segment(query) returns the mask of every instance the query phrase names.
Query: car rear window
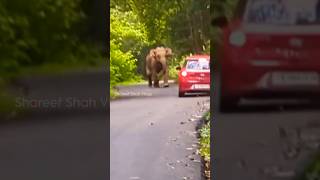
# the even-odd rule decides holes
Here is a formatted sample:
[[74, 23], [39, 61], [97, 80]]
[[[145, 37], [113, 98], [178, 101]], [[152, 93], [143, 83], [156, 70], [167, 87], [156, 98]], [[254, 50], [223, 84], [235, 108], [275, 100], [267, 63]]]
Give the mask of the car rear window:
[[284, 25], [320, 25], [320, 0], [310, 0], [306, 1], [298, 0], [248, 0], [247, 4], [245, 17], [245, 21], [252, 24], [263, 24]]
[[209, 60], [207, 59], [195, 59], [191, 60], [188, 60], [187, 62], [186, 69], [191, 70], [208, 70], [210, 69], [209, 64]]

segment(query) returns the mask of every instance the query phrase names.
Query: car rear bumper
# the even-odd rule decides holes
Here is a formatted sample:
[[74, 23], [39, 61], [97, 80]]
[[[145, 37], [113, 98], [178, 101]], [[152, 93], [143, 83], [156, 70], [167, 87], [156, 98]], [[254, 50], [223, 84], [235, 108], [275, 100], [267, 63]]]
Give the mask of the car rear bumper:
[[[179, 82], [179, 92], [210, 92], [210, 82], [192, 81], [194, 82], [186, 81], [181, 81], [183, 82]], [[205, 88], [197, 87], [197, 85], [206, 86], [209, 88]]]
[[[222, 79], [222, 84], [221, 92], [223, 96], [237, 97], [258, 98], [305, 98], [320, 97], [320, 85], [308, 85], [310, 86], [305, 85], [295, 86], [291, 85], [283, 86], [275, 86], [270, 83], [269, 79], [265, 78], [265, 76], [269, 72], [265, 72], [253, 73], [251, 71], [250, 76], [255, 78], [247, 79], [243, 78], [241, 75], [239, 76], [229, 73], [225, 75]], [[320, 77], [320, 71], [318, 71], [319, 75]], [[314, 70], [309, 70], [312, 71]]]
[[246, 91], [240, 91], [232, 93], [233, 96], [248, 98], [267, 99], [305, 99], [316, 98], [320, 98], [320, 90], [316, 91], [299, 91], [281, 90], [283, 91], [275, 90], [248, 90]]

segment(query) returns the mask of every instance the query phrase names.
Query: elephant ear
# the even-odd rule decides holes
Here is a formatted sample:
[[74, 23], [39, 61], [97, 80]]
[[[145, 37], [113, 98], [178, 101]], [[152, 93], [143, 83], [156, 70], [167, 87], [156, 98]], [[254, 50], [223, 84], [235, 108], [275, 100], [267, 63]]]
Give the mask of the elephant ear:
[[156, 55], [156, 50], [155, 49], [151, 49], [150, 52], [150, 56], [154, 57], [155, 59]]
[[171, 58], [173, 54], [172, 51], [172, 49], [170, 48], [165, 48], [166, 50], [166, 54], [167, 58]]

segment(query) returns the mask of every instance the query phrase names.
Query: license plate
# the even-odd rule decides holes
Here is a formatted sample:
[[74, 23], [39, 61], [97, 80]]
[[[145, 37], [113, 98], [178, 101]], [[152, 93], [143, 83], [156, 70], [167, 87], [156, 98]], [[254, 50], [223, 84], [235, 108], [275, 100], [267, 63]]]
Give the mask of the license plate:
[[296, 85], [319, 85], [319, 77], [318, 73], [314, 72], [293, 72], [289, 73], [277, 72], [272, 74], [272, 81], [273, 85], [279, 86]]
[[210, 85], [206, 84], [195, 84], [194, 87], [194, 89], [210, 89]]

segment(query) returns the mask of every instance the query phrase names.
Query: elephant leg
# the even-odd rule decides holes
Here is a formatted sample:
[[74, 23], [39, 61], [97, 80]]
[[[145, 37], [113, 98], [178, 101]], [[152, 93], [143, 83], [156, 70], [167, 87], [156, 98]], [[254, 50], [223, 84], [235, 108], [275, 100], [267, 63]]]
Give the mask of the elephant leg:
[[159, 87], [159, 80], [157, 75], [158, 74], [154, 72], [152, 75], [152, 78], [154, 83], [154, 87], [157, 88]]
[[152, 76], [150, 75], [148, 75], [148, 86], [151, 87], [152, 87]]
[[164, 66], [163, 72], [164, 82], [164, 86], [162, 87], [169, 87], [168, 78], [169, 80], [169, 72], [167, 66]]
[[148, 86], [151, 87], [152, 87], [152, 73], [149, 69], [148, 64], [147, 63], [146, 69], [146, 73], [148, 80]]

